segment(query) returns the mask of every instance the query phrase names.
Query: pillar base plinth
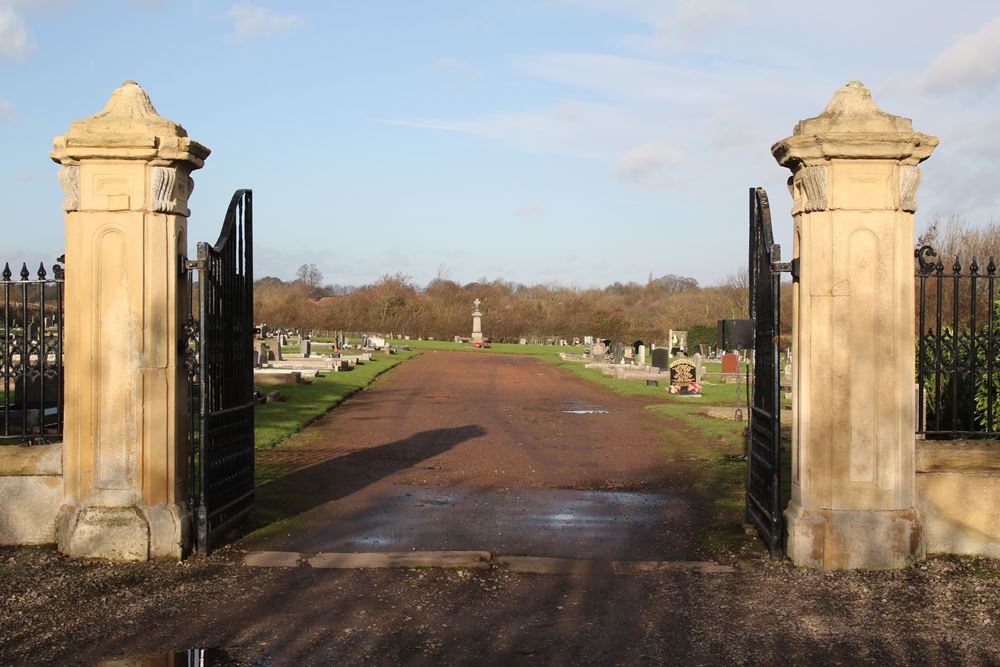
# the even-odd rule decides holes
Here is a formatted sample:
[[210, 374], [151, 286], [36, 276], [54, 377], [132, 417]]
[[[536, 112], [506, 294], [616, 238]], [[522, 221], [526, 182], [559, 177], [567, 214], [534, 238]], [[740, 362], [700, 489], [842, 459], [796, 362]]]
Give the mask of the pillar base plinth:
[[914, 508], [895, 510], [835, 510], [803, 507], [792, 501], [785, 512], [788, 533], [787, 542], [787, 555], [796, 565], [824, 570], [884, 570], [905, 568], [923, 559], [926, 554], [919, 512]]
[[129, 507], [112, 507], [90, 506], [82, 507], [62, 506], [58, 522], [58, 547], [62, 553], [75, 558], [92, 558], [116, 561], [146, 561], [152, 559], [166, 559], [177, 560], [182, 558], [189, 538], [188, 522], [185, 509], [179, 506]]

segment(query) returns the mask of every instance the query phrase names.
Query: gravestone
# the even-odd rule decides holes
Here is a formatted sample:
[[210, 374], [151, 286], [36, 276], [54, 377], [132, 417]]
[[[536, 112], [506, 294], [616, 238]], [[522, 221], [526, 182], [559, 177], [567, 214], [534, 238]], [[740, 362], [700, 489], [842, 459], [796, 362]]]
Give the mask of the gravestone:
[[686, 353], [688, 352], [687, 337], [687, 330], [671, 330], [668, 331], [668, 343], [667, 347], [672, 350], [676, 348]]
[[481, 302], [477, 297], [474, 301], [473, 324], [471, 338], [472, 342], [482, 341], [484, 337], [481, 330], [481, 314], [479, 307]]
[[303, 337], [300, 343], [300, 348], [302, 355], [306, 358], [310, 357], [311, 351], [311, 340]]
[[646, 349], [645, 345], [640, 345], [638, 349], [638, 363], [641, 365], [645, 365], [646, 361]]
[[696, 370], [695, 375], [696, 380], [699, 385], [701, 385], [704, 374], [704, 368], [702, 358], [702, 354], [696, 351], [691, 359], [694, 361]]
[[752, 349], [753, 343], [753, 321], [749, 319], [739, 320], [718, 320], [717, 327], [717, 347], [724, 351]]
[[722, 372], [726, 374], [739, 374], [739, 358], [737, 354], [733, 353], [727, 353], [722, 355]]
[[527, 339], [522, 337], [522, 338], [519, 339], [519, 344], [522, 345], [527, 345]]
[[583, 340], [583, 344], [588, 347], [592, 346], [594, 343], [594, 337], [592, 336], [585, 336]]
[[607, 352], [606, 346], [600, 341], [596, 341], [591, 347], [591, 355], [594, 361], [604, 362], [606, 358]]
[[669, 391], [673, 394], [684, 396], [701, 396], [701, 388], [696, 376], [697, 370], [696, 365], [690, 358], [682, 358], [676, 360], [670, 364], [670, 384]]
[[651, 361], [653, 366], [661, 370], [668, 370], [669, 366], [669, 357], [668, 350], [661, 348], [652, 349], [651, 356]]
[[615, 343], [613, 350], [613, 361], [615, 364], [619, 364], [623, 362], [624, 356], [624, 346], [620, 343]]
[[257, 361], [257, 366], [265, 366], [268, 362], [268, 347], [266, 342], [264, 339], [257, 341], [257, 353], [256, 357]]

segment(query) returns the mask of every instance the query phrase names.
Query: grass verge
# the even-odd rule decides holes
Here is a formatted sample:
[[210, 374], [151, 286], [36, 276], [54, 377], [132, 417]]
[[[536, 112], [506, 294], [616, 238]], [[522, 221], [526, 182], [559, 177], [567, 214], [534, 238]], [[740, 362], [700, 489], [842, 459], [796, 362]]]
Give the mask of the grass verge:
[[272, 448], [329, 411], [355, 392], [365, 388], [380, 374], [419, 353], [412, 351], [400, 351], [395, 355], [373, 353], [371, 362], [359, 364], [349, 372], [328, 372], [306, 384], [275, 386], [287, 400], [283, 402], [271, 402], [258, 406], [255, 415], [255, 444], [257, 448]]

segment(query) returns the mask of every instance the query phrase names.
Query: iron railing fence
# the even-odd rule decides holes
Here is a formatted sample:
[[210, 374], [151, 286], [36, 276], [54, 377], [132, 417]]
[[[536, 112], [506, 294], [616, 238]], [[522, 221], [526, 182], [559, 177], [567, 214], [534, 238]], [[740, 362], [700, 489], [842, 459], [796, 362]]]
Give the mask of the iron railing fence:
[[33, 444], [57, 441], [62, 437], [64, 395], [63, 380], [64, 268], [58, 264], [51, 265], [51, 276], [42, 263], [33, 277], [24, 262], [18, 275], [13, 275], [8, 262], [0, 274], [0, 288], [2, 292], [2, 330], [0, 334], [0, 375], [3, 381], [0, 409], [0, 441]]
[[916, 433], [930, 439], [1000, 438], [1000, 322], [1000, 306], [997, 302], [997, 265], [991, 257], [984, 268], [974, 258], [965, 267], [957, 256], [948, 269], [931, 247], [925, 245], [916, 249], [917, 330], [916, 343]]

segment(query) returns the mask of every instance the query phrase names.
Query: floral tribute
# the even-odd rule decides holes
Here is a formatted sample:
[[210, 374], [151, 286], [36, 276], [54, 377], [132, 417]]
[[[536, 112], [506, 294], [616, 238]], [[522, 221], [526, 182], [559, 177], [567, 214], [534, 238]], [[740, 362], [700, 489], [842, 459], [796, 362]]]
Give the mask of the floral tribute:
[[668, 388], [669, 393], [681, 396], [702, 396], [702, 388], [696, 377], [696, 367], [694, 362], [687, 358], [683, 357], [676, 360], [670, 364], [670, 384]]

